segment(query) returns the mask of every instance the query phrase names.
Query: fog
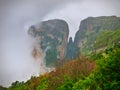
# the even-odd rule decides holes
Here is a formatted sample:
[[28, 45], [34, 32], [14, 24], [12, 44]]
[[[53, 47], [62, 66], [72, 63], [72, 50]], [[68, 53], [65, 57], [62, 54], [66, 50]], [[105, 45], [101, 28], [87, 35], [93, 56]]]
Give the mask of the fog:
[[118, 0], [0, 0], [0, 85], [7, 86], [8, 86], [13, 82], [17, 80], [20, 81], [25, 81], [29, 79], [32, 75], [38, 75], [46, 71], [44, 69], [41, 65], [41, 63], [44, 59], [44, 56], [39, 59], [41, 60], [34, 60], [31, 55], [31, 52], [33, 48], [34, 42], [34, 41], [27, 33], [28, 28], [32, 25], [42, 21], [45, 20], [58, 18], [56, 19], [62, 19], [67, 21], [69, 25], [70, 29], [70, 37], [71, 35], [74, 39], [74, 36], [79, 27], [80, 23], [80, 21], [90, 16], [95, 16], [93, 17], [100, 16], [109, 16], [113, 15], [120, 16], [120, 12], [119, 9], [120, 1]]
[[68, 3], [62, 7], [58, 9], [56, 9], [47, 14], [43, 19], [43, 20], [47, 20], [56, 18], [66, 20], [69, 25], [70, 31], [70, 35], [68, 35], [74, 38], [75, 34], [78, 29], [80, 25], [80, 21], [88, 17], [92, 17], [105, 16], [111, 16], [113, 15], [120, 16], [120, 11], [118, 10], [120, 3], [120, 1], [117, 2], [117, 0], [113, 1], [115, 0], [103, 0], [105, 1], [101, 0], [100, 1], [98, 0], [86, 0], [81, 2], [77, 3], [79, 2], [74, 2]]

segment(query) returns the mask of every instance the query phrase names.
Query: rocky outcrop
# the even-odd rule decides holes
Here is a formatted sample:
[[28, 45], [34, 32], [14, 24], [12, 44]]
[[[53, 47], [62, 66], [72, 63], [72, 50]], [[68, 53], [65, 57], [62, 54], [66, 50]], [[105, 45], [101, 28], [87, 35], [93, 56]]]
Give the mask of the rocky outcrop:
[[79, 50], [74, 43], [72, 39], [72, 36], [71, 38], [70, 36], [69, 41], [67, 45], [67, 49], [66, 56], [65, 58], [69, 60], [75, 59], [78, 55], [78, 51], [79, 53], [78, 49]]
[[36, 46], [35, 44], [35, 46], [32, 53], [34, 54], [32, 55], [36, 58], [40, 58], [38, 56], [42, 55], [42, 53], [46, 53], [45, 54], [46, 65], [51, 65], [55, 62], [57, 61], [55, 60], [63, 60], [65, 56], [66, 52], [67, 43], [69, 32], [68, 24], [65, 21], [61, 20], [56, 19], [52, 20], [44, 21], [39, 24], [31, 26], [28, 31], [29, 35], [30, 35], [36, 40], [37, 44]]
[[88, 54], [92, 52], [92, 51], [96, 49], [95, 48], [94, 44], [96, 43], [96, 39], [99, 34], [103, 31], [108, 30], [108, 31], [110, 30], [114, 31], [120, 28], [120, 18], [115, 16], [103, 16], [99, 17], [89, 17], [86, 19], [82, 21], [81, 22], [79, 29], [75, 36], [75, 40], [73, 41], [75, 41], [75, 45], [81, 50], [79, 51], [85, 54]]

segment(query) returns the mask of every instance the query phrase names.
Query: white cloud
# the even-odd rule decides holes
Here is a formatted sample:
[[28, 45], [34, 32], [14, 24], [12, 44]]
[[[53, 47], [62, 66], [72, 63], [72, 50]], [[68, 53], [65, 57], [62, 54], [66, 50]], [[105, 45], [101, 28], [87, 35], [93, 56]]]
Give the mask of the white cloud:
[[74, 38], [76, 31], [79, 29], [80, 21], [88, 17], [93, 16], [91, 17], [104, 16], [108, 16], [115, 15], [120, 16], [120, 14], [118, 13], [116, 13], [118, 9], [118, 8], [116, 9], [114, 8], [113, 12], [112, 9], [109, 5], [109, 3], [104, 1], [105, 2], [101, 1], [96, 1], [92, 2], [94, 1], [91, 2], [85, 1], [81, 3], [75, 2], [69, 3], [58, 9], [54, 10], [48, 14], [43, 18], [43, 20], [56, 19], [56, 18], [58, 19], [62, 19], [67, 21], [69, 25], [70, 31], [70, 36], [72, 36]]

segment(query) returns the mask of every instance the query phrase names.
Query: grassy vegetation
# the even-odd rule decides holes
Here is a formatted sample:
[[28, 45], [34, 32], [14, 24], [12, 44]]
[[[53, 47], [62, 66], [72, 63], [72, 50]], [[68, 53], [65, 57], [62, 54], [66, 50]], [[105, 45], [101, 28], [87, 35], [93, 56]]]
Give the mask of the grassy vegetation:
[[99, 48], [111, 45], [115, 43], [120, 41], [120, 29], [119, 29], [115, 31], [107, 30], [106, 30], [100, 33], [97, 38], [94, 46], [95, 46], [96, 49]]

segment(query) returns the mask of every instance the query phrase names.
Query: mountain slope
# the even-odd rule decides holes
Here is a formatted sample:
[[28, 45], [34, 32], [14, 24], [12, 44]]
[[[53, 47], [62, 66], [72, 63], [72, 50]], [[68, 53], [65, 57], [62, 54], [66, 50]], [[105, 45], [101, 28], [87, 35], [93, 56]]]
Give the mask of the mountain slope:
[[114, 31], [110, 30], [109, 31], [107, 30], [102, 31], [102, 32], [97, 36], [96, 41], [94, 45], [95, 49], [100, 49], [98, 48], [109, 46], [118, 42], [120, 42], [120, 29]]
[[86, 19], [85, 19], [82, 21], [81, 22], [78, 32], [76, 32], [75, 38], [74, 42], [76, 46], [80, 49], [81, 53], [88, 54], [92, 52], [92, 50], [93, 52], [95, 48], [94, 45], [96, 41], [96, 39], [99, 35], [101, 32], [106, 30], [108, 31], [110, 30], [115, 31], [119, 29], [120, 29], [120, 18], [115, 16], [102, 16], [100, 17], [89, 17]]

